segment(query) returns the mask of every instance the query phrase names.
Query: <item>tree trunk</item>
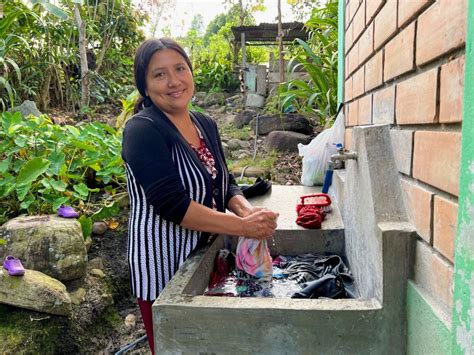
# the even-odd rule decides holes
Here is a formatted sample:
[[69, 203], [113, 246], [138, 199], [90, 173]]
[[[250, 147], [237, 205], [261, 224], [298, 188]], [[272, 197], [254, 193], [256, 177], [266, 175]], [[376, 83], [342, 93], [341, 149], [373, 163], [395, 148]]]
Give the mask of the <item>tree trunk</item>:
[[283, 40], [283, 34], [281, 16], [281, 0], [278, 0], [278, 34], [279, 56], [279, 81], [280, 83], [284, 82], [284, 61]]
[[74, 11], [76, 22], [78, 27], [79, 39], [79, 50], [81, 66], [81, 107], [88, 107], [90, 98], [90, 82], [88, 64], [87, 59], [86, 36], [85, 29], [85, 25], [81, 18], [79, 4], [76, 3], [74, 6]]

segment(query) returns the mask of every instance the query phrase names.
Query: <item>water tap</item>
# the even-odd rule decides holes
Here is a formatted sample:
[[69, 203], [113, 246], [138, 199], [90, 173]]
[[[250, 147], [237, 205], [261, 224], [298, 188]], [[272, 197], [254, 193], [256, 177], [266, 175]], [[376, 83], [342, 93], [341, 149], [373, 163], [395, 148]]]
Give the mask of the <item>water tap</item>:
[[343, 168], [343, 162], [347, 160], [357, 160], [357, 154], [358, 153], [345, 150], [343, 144], [340, 143], [336, 144], [336, 145], [338, 153], [336, 154], [331, 155], [330, 160], [332, 162], [334, 170], [335, 169], [339, 169]]

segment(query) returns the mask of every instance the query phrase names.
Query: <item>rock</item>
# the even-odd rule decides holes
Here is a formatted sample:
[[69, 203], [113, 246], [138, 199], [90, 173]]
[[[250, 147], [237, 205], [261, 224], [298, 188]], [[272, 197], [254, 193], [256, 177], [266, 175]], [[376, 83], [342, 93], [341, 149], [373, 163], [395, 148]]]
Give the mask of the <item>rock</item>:
[[[283, 114], [281, 115], [259, 116], [258, 127], [258, 135], [266, 135], [273, 131], [292, 131], [301, 133], [306, 134], [312, 134], [313, 130], [310, 123], [308, 119], [303, 116], [299, 114]], [[255, 131], [256, 122], [254, 120], [251, 125]]]
[[91, 275], [99, 278], [105, 278], [105, 274], [101, 269], [95, 268], [93, 269], [91, 269], [90, 272]]
[[237, 157], [238, 160], [243, 160], [241, 159], [249, 158], [250, 156], [250, 154], [248, 152], [244, 151], [245, 152], [241, 152]]
[[88, 266], [91, 269], [104, 269], [104, 263], [102, 258], [98, 257], [89, 261]]
[[234, 126], [237, 128], [241, 128], [248, 124], [257, 116], [257, 112], [253, 110], [243, 110], [245, 111], [241, 111], [236, 114], [233, 123], [234, 121]]
[[236, 115], [234, 114], [229, 114], [222, 118], [222, 123], [226, 125], [230, 125], [234, 123]]
[[205, 107], [216, 106], [216, 108], [221, 106], [224, 105], [225, 97], [224, 93], [218, 92], [209, 92], [204, 99], [203, 107], [204, 106]]
[[297, 144], [300, 143], [304, 144], [308, 144], [311, 140], [310, 136], [295, 132], [287, 131], [272, 131], [266, 138], [264, 142], [265, 148], [268, 152], [274, 150], [281, 152], [298, 152]]
[[26, 100], [19, 106], [14, 107], [12, 110], [14, 112], [21, 112], [21, 113], [25, 118], [30, 115], [32, 115], [38, 117], [42, 114], [38, 109], [34, 101]]
[[94, 222], [92, 228], [92, 233], [96, 235], [102, 235], [107, 231], [108, 227], [106, 223], [102, 221], [97, 221], [99, 222]]
[[89, 252], [93, 242], [92, 243], [92, 239], [89, 235], [84, 241], [84, 243], [86, 247], [86, 251]]
[[84, 288], [79, 288], [74, 292], [70, 293], [70, 298], [72, 303], [76, 305], [79, 305], [85, 301], [86, 291]]
[[41, 272], [27, 269], [22, 277], [14, 276], [9, 276], [5, 270], [0, 270], [0, 303], [8, 304], [14, 306], [56, 315], [60, 315], [67, 316], [71, 311], [71, 300], [64, 284], [59, 281], [48, 276]]
[[119, 207], [124, 208], [128, 208], [130, 203], [128, 194], [126, 192], [119, 197], [118, 196], [117, 200]]
[[[264, 168], [260, 167], [248, 167], [245, 169], [244, 176], [247, 177], [264, 177], [268, 176], [270, 172], [269, 169]], [[237, 167], [233, 169], [232, 170], [232, 174], [236, 177], [240, 177], [242, 173], [243, 167]]]
[[45, 215], [41, 216], [21, 216], [8, 221], [0, 229], [0, 239], [4, 239], [6, 243], [0, 246], [0, 258], [4, 259], [7, 255], [13, 255], [21, 260], [25, 268], [42, 272], [61, 281], [73, 280], [84, 276], [86, 271], [87, 254], [81, 227], [76, 219], [63, 218], [53, 215]]
[[224, 154], [226, 158], [227, 159], [231, 157], [231, 151], [227, 143], [223, 142], [222, 141], [222, 146]]
[[233, 138], [228, 141], [227, 144], [230, 150], [240, 150], [245, 149], [243, 150], [249, 149], [249, 142]]
[[134, 328], [136, 324], [136, 316], [133, 314], [128, 314], [126, 317], [124, 322], [126, 327], [129, 328]]
[[195, 92], [194, 96], [195, 100], [204, 101], [205, 97], [206, 99], [207, 93], [208, 92], [200, 91], [199, 92]]

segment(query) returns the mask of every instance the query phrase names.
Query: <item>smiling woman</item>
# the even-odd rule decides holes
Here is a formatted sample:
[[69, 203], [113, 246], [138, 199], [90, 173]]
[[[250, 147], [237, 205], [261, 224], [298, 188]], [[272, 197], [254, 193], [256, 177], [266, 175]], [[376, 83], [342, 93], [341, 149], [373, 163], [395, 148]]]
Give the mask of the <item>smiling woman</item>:
[[[138, 48], [134, 63], [135, 83], [141, 96], [137, 102], [133, 119], [129, 120], [124, 130], [122, 154], [127, 170], [127, 185], [131, 203], [129, 225], [128, 258], [132, 292], [138, 299], [149, 341], [150, 347], [153, 353], [153, 334], [151, 312], [151, 305], [190, 253], [207, 243], [210, 236], [217, 233], [261, 239], [266, 239], [273, 235], [278, 214], [261, 208], [254, 208], [243, 196], [232, 175], [228, 172], [216, 124], [209, 116], [188, 111], [188, 105], [194, 93], [192, 66], [184, 50], [173, 39], [148, 39]], [[226, 209], [234, 213], [225, 213]]]

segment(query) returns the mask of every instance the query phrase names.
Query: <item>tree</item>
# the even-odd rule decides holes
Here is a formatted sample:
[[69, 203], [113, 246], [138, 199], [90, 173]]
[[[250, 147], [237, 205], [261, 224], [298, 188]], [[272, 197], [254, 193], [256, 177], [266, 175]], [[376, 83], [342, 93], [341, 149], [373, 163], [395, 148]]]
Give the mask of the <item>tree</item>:
[[89, 71], [87, 57], [87, 48], [85, 24], [82, 20], [80, 12], [80, 6], [79, 1], [81, 0], [76, 0], [74, 7], [74, 15], [76, 20], [78, 31], [78, 44], [80, 57], [81, 71], [81, 107], [83, 108], [89, 106], [90, 94], [90, 84]]

